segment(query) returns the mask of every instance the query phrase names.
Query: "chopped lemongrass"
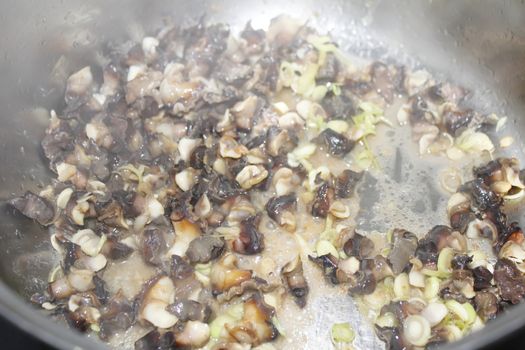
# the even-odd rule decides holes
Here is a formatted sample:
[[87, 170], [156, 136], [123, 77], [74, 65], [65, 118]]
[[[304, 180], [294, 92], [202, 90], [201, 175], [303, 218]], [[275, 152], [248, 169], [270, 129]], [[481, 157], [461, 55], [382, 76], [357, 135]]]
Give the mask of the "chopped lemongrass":
[[341, 343], [350, 343], [354, 341], [355, 337], [355, 333], [350, 323], [346, 322], [344, 323], [336, 323], [332, 326], [331, 331], [331, 339], [334, 345], [338, 346], [337, 345]]
[[462, 304], [458, 302], [455, 300], [446, 300], [445, 305], [450, 312], [460, 318], [462, 321], [467, 322], [470, 320], [474, 321], [470, 312], [470, 308], [468, 309]]
[[49, 302], [45, 302], [41, 304], [42, 308], [49, 311], [53, 310], [57, 308], [57, 305], [55, 304], [53, 304]]
[[451, 247], [446, 247], [441, 250], [441, 251], [438, 257], [437, 268], [439, 272], [446, 273], [451, 273], [452, 271], [451, 266], [452, 260], [454, 257], [454, 251]]
[[444, 279], [450, 277], [451, 273], [452, 272], [450, 272], [435, 270], [427, 268], [425, 268], [421, 269], [421, 271], [424, 275], [432, 277], [436, 277], [440, 279]]
[[501, 139], [500, 140], [499, 144], [501, 148], [507, 148], [511, 146], [514, 142], [514, 138], [510, 136], [506, 136]]
[[432, 327], [440, 323], [445, 317], [448, 313], [448, 309], [443, 303], [439, 302], [434, 302], [429, 304], [421, 311], [421, 315], [429, 322]]
[[210, 283], [211, 264], [211, 262], [204, 264], [196, 264], [194, 268], [195, 270], [195, 275], [198, 280], [203, 284], [205, 285], [209, 285]]
[[406, 273], [402, 273], [395, 277], [394, 282], [394, 293], [396, 297], [397, 298], [401, 300], [405, 300], [409, 298], [410, 294], [410, 287], [408, 275]]
[[325, 255], [330, 254], [339, 259], [339, 255], [337, 250], [332, 243], [326, 240], [319, 240], [316, 246], [316, 251], [318, 256], [322, 256]]
[[273, 105], [273, 106], [275, 109], [277, 111], [282, 115], [288, 112], [289, 110], [289, 109], [288, 105], [284, 102], [280, 101], [281, 102], [275, 102]]
[[375, 322], [375, 324], [379, 326], [380, 327], [386, 327], [393, 328], [397, 326], [397, 319], [395, 315], [391, 312], [387, 312], [377, 318]]
[[347, 122], [343, 120], [331, 120], [326, 124], [327, 128], [332, 129], [332, 130], [341, 134], [343, 134], [347, 132], [349, 128], [349, 126]]
[[424, 274], [419, 271], [412, 268], [408, 276], [410, 285], [416, 287], [420, 288], [424, 288], [425, 286], [425, 278]]
[[424, 296], [427, 300], [432, 300], [434, 299], [438, 296], [440, 284], [440, 280], [436, 277], [428, 277], [425, 279]]
[[225, 324], [233, 324], [238, 321], [241, 320], [244, 314], [244, 310], [243, 303], [239, 303], [231, 306], [222, 313], [215, 318], [210, 324], [210, 337], [218, 339], [222, 336], [227, 336], [228, 334], [225, 328]]
[[447, 332], [447, 340], [451, 342], [454, 341], [456, 341], [462, 338], [463, 334], [461, 330], [456, 326], [452, 324], [448, 324], [450, 325], [446, 325], [445, 328]]
[[467, 153], [480, 153], [483, 151], [487, 151], [491, 153], [494, 151], [494, 146], [492, 142], [489, 137], [485, 134], [481, 132], [477, 132], [470, 129], [466, 129], [460, 136], [456, 138], [455, 146], [461, 150]]
[[423, 347], [427, 344], [431, 334], [431, 328], [429, 323], [424, 317], [417, 315], [411, 315], [406, 318], [403, 324], [403, 329], [405, 338], [410, 344]]

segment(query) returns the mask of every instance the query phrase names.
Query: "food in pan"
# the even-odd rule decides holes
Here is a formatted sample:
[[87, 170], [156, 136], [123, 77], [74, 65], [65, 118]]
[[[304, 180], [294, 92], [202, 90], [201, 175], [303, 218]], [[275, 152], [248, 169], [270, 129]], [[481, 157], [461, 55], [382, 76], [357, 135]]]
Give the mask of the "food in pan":
[[[496, 157], [513, 140], [498, 134], [506, 119], [479, 113], [464, 104], [468, 91], [451, 83], [438, 81], [428, 72], [387, 60], [370, 62], [345, 55], [332, 39], [285, 15], [273, 19], [267, 31], [247, 27], [235, 35], [223, 24], [166, 28], [127, 49], [119, 47], [106, 52], [100, 66], [85, 66], [67, 79], [64, 105], [53, 111], [41, 147], [56, 178], [39, 193], [28, 192], [9, 203], [28, 217], [49, 228], [51, 244], [56, 251], [57, 265], [49, 274], [48, 288], [34, 295], [31, 300], [80, 331], [94, 334], [116, 347], [143, 349], [282, 349], [302, 348], [306, 315], [317, 317], [308, 300], [314, 295], [331, 294], [353, 299], [388, 349], [422, 348], [458, 339], [479, 328], [513, 304], [519, 303], [525, 294], [523, 233], [518, 225], [506, 217], [507, 204], [519, 202], [525, 187], [517, 159]], [[385, 232], [359, 230], [360, 197], [367, 197], [367, 190], [358, 191], [366, 176], [385, 173], [384, 159], [395, 156], [396, 145], [380, 135], [393, 130], [407, 130], [412, 154], [421, 159], [466, 166], [457, 170], [444, 165], [433, 186], [449, 196], [445, 219], [415, 233], [387, 221]], [[357, 333], [348, 322], [331, 324], [325, 342], [339, 349], [351, 348]]]

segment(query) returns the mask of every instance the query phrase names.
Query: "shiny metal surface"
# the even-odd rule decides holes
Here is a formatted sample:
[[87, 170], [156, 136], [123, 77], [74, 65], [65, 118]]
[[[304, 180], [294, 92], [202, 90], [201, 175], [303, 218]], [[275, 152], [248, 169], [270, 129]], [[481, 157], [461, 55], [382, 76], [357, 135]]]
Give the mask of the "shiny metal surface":
[[[300, 0], [284, 1], [262, 0], [253, 1], [215, 0], [206, 1], [160, 0], [155, 1], [121, 0], [104, 1], [56, 0], [38, 1], [30, 0], [0, 1], [0, 198], [2, 202], [25, 189], [36, 189], [49, 180], [49, 173], [39, 147], [48, 116], [46, 110], [60, 106], [64, 82], [68, 74], [89, 63], [97, 62], [97, 54], [109, 42], [137, 40], [146, 33], [154, 33], [164, 22], [181, 24], [190, 23], [204, 15], [211, 21], [228, 22], [234, 29], [241, 29], [249, 19], [257, 27], [266, 25], [272, 17], [281, 13], [289, 13], [300, 18], [306, 18], [322, 32], [331, 32], [345, 49], [364, 55], [387, 55], [412, 61], [470, 88], [474, 93], [473, 103], [479, 108], [507, 114], [511, 122], [510, 130], [518, 135], [525, 130], [525, 25], [525, 6], [523, 1], [392, 1]], [[37, 225], [2, 205], [0, 212], [0, 312], [23, 329], [61, 349], [94, 349], [102, 346], [50, 321], [22, 299], [44, 286], [53, 258], [49, 251], [48, 234]], [[492, 323], [483, 331], [449, 346], [456, 349], [478, 349], [492, 341], [525, 326], [525, 304]], [[523, 159], [523, 138], [511, 153]]]

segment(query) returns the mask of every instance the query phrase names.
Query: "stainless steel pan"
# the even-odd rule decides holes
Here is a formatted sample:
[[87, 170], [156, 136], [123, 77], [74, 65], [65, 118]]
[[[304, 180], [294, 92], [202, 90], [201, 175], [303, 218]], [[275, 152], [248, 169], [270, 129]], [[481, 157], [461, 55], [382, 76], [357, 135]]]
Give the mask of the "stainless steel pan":
[[[163, 21], [180, 24], [189, 23], [205, 15], [210, 22], [228, 22], [234, 29], [242, 27], [250, 19], [255, 26], [265, 26], [273, 16], [283, 13], [309, 19], [309, 23], [323, 32], [331, 32], [344, 48], [362, 55], [392, 55], [400, 59], [409, 59], [473, 90], [476, 107], [508, 115], [518, 143], [511, 153], [523, 160], [523, 140], [518, 137], [525, 128], [525, 22], [525, 5], [523, 1], [419, 1], [403, 1], [295, 0], [291, 1], [179, 0], [105, 0], [46, 0], [0, 1], [0, 198], [2, 202], [25, 189], [36, 189], [51, 178], [39, 149], [39, 143], [47, 122], [47, 109], [58, 105], [63, 95], [63, 84], [67, 75], [86, 64], [97, 61], [96, 53], [109, 43], [136, 39], [162, 26]], [[94, 349], [102, 346], [51, 321], [24, 300], [43, 286], [53, 260], [46, 233], [42, 228], [2, 205], [0, 215], [0, 313], [22, 329], [61, 349]], [[525, 327], [525, 305], [520, 305], [487, 326], [484, 330], [448, 347], [456, 349], [481, 348]]]

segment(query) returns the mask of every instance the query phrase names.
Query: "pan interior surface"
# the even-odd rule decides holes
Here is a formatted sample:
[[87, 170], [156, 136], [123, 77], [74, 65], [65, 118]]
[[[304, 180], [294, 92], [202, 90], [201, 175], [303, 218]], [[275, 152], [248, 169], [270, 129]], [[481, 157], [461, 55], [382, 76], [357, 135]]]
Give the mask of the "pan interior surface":
[[[450, 80], [472, 91], [471, 105], [481, 111], [507, 115], [509, 119], [504, 133], [514, 136], [516, 143], [505, 153], [525, 161], [521, 132], [525, 127], [521, 112], [525, 104], [525, 31], [522, 27], [525, 5], [513, 1], [491, 2], [457, 1], [452, 4], [436, 1], [404, 1], [395, 3], [387, 1], [327, 1], [323, 3], [308, 0], [283, 2], [266, 0], [253, 2], [223, 1], [158, 1], [152, 4], [140, 1], [93, 1], [88, 4], [80, 1], [49, 1], [45, 3], [27, 0], [0, 6], [0, 18], [4, 30], [0, 37], [0, 71], [1, 139], [0, 198], [4, 201], [27, 190], [39, 191], [52, 178], [39, 146], [48, 120], [48, 110], [60, 105], [67, 76], [87, 64], [95, 64], [109, 43], [136, 41], [162, 27], [163, 23], [189, 25], [205, 15], [207, 21], [229, 23], [234, 31], [240, 31], [249, 19], [255, 27], [266, 27], [272, 18], [284, 12], [305, 20], [321, 33], [330, 33], [345, 52], [357, 57], [390, 59], [415, 67], [424, 67], [443, 80]], [[22, 301], [46, 286], [48, 272], [56, 262], [46, 230], [2, 204], [0, 239], [4, 248], [0, 260], [0, 308], [4, 315], [29, 332], [61, 348], [71, 349], [75, 343], [83, 348], [101, 348], [98, 344], [48, 321], [44, 315]], [[442, 194], [428, 195], [428, 188], [435, 185], [435, 168], [410, 154], [409, 148], [415, 146], [402, 134], [389, 135], [402, 157], [396, 157], [396, 152], [385, 152], [384, 158], [386, 180], [393, 180], [394, 184], [372, 178], [367, 179], [361, 193], [362, 214], [358, 220], [363, 230], [383, 230], [393, 225], [422, 233], [434, 225], [445, 222], [446, 197]], [[303, 349], [322, 348], [332, 322], [347, 320], [351, 323], [358, 334], [356, 348], [382, 348], [382, 344], [374, 335], [372, 326], [362, 319], [350, 298], [328, 297], [311, 301], [314, 320], [306, 330], [313, 335]], [[523, 308], [518, 306], [479, 333], [448, 347], [461, 349], [478, 348], [524, 325]], [[399, 208], [386, 207], [376, 191], [388, 194], [389, 199], [404, 202]], [[396, 162], [403, 162], [403, 181], [395, 183]], [[524, 220], [518, 207], [513, 215]], [[422, 192], [421, 183], [428, 187]]]

